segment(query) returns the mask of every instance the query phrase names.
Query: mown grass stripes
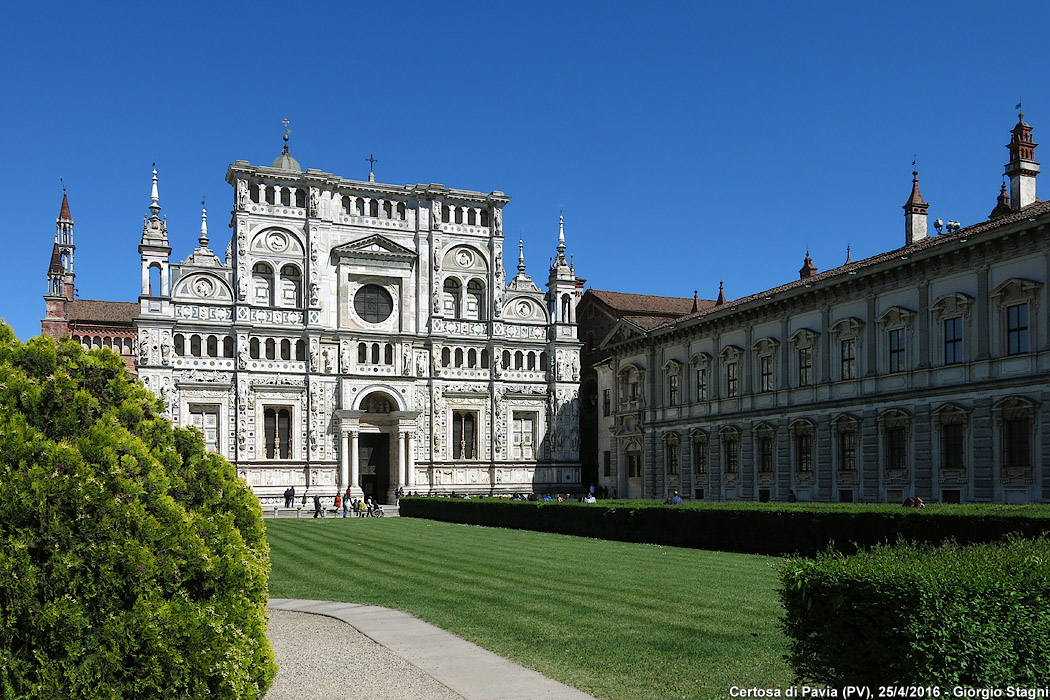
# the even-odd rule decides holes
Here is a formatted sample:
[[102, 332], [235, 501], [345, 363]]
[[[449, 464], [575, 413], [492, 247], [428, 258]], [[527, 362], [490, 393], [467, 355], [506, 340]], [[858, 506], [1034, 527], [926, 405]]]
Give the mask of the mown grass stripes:
[[782, 657], [788, 645], [777, 624], [781, 611], [775, 591], [777, 580], [772, 558], [596, 540], [543, 533], [477, 527], [406, 518], [376, 520], [340, 519], [268, 521], [267, 531], [272, 550], [271, 596], [335, 600], [380, 605], [405, 611], [601, 698], [726, 698], [729, 687], [786, 687], [792, 676]]

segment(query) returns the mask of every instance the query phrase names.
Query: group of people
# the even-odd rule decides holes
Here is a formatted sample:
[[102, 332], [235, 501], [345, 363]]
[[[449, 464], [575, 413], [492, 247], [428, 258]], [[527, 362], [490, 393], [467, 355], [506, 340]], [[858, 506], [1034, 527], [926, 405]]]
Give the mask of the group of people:
[[903, 507], [908, 508], [925, 508], [926, 506], [922, 498], [920, 497], [909, 497], [902, 503]]

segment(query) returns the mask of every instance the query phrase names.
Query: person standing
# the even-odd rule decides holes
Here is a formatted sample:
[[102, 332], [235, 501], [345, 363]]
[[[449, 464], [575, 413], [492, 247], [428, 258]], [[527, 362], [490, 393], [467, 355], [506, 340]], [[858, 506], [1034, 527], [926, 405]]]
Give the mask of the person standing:
[[680, 495], [678, 490], [674, 490], [672, 497], [670, 500], [670, 505], [682, 505], [683, 501]]
[[294, 507], [295, 491], [294, 485], [292, 485], [289, 490], [289, 496], [288, 507]]
[[322, 511], [322, 505], [320, 501], [320, 497], [316, 494], [313, 498], [314, 502], [314, 519], [321, 517]]

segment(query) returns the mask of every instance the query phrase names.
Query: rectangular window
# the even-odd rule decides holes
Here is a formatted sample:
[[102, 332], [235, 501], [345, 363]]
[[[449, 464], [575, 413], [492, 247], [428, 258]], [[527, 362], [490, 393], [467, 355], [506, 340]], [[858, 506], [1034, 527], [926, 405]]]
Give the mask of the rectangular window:
[[452, 459], [476, 459], [476, 426], [477, 422], [476, 415], [471, 412], [454, 411], [452, 417]]
[[678, 475], [679, 453], [679, 446], [676, 444], [667, 444], [667, 474], [672, 475]]
[[739, 442], [736, 440], [730, 440], [726, 442], [726, 473], [737, 473], [739, 468]]
[[855, 339], [850, 339], [842, 340], [840, 345], [841, 355], [841, 378], [844, 380], [856, 379], [856, 350]]
[[773, 390], [772, 361], [772, 356], [761, 356], [760, 359], [761, 391], [768, 392]]
[[964, 469], [963, 435], [964, 437], [963, 425], [959, 423], [941, 425], [941, 459], [942, 469]]
[[812, 348], [800, 348], [798, 351], [799, 373], [799, 386], [809, 386], [812, 382]]
[[696, 474], [705, 474], [707, 471], [707, 463], [706, 459], [707, 445], [706, 441], [698, 440], [693, 443], [693, 448], [694, 470]]
[[701, 368], [696, 370], [696, 401], [707, 401], [707, 368]]
[[856, 450], [856, 444], [857, 433], [852, 430], [838, 432], [839, 462], [839, 469], [846, 471], [855, 471], [857, 467]]
[[1004, 450], [1003, 467], [1031, 467], [1030, 450], [1030, 432], [1029, 421], [1023, 418], [1004, 420], [1003, 436], [1004, 444]]
[[1028, 303], [1023, 303], [1006, 307], [1007, 331], [1007, 355], [1014, 355], [1028, 352], [1029, 348], [1028, 337]]
[[963, 362], [962, 329], [962, 317], [957, 317], [944, 320], [944, 364], [949, 365]]
[[905, 365], [905, 356], [904, 333], [903, 329], [895, 329], [888, 332], [889, 352], [889, 371], [891, 373], [904, 371]]
[[799, 434], [795, 436], [796, 462], [796, 470], [802, 472], [808, 472], [812, 471], [813, 465], [812, 442], [812, 436], [807, 433], [805, 434]]
[[603, 475], [606, 477], [611, 477], [611, 451], [603, 451]]
[[512, 453], [512, 458], [519, 459], [533, 459], [535, 455], [535, 442], [536, 414], [528, 412], [514, 412], [513, 416]]
[[630, 453], [627, 455], [628, 467], [628, 476], [632, 478], [642, 477], [640, 453]]
[[628, 394], [630, 402], [636, 402], [638, 399], [638, 382], [630, 382], [628, 388]]
[[289, 408], [267, 408], [264, 412], [264, 454], [267, 459], [290, 459], [290, 444], [291, 412]]
[[610, 415], [611, 411], [611, 389], [603, 389], [603, 415], [606, 416]]
[[679, 401], [679, 377], [677, 373], [669, 375], [668, 380], [669, 404], [672, 405], [678, 405]]
[[218, 436], [218, 416], [219, 414], [217, 406], [190, 406], [190, 418], [191, 424], [199, 429], [203, 434], [205, 438], [205, 445], [207, 450], [216, 452], [219, 451]]
[[735, 362], [730, 362], [726, 364], [727, 380], [727, 397], [736, 397], [738, 394], [738, 374], [737, 369], [739, 365]]
[[906, 430], [904, 427], [894, 427], [886, 429], [886, 468], [891, 469], [907, 469]]
[[759, 438], [759, 472], [767, 473], [773, 471], [773, 438], [770, 436], [763, 436]]

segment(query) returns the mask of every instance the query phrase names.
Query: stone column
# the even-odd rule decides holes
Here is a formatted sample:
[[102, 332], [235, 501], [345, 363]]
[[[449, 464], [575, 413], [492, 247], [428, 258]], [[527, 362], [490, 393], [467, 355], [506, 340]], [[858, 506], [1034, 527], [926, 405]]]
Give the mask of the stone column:
[[414, 472], [414, 454], [413, 435], [409, 432], [405, 432], [405, 439], [406, 463], [406, 487], [414, 487], [415, 483]]
[[394, 488], [404, 486], [406, 482], [407, 444], [407, 433], [399, 432], [398, 455], [398, 471], [397, 482]]
[[347, 432], [341, 432], [340, 447], [340, 466], [339, 487], [341, 492], [345, 492], [346, 489], [350, 487], [349, 476], [349, 466], [350, 462], [349, 453], [350, 434]]
[[358, 431], [352, 431], [349, 433], [350, 441], [350, 486], [352, 496], [363, 497], [364, 494], [359, 485], [360, 477], [359, 452]]

